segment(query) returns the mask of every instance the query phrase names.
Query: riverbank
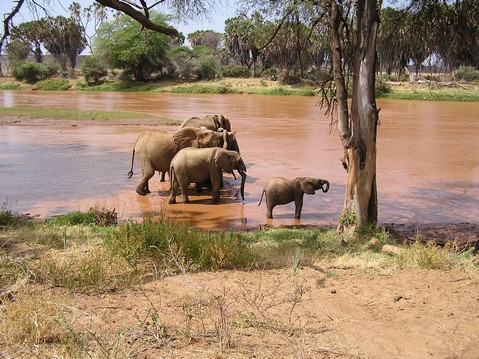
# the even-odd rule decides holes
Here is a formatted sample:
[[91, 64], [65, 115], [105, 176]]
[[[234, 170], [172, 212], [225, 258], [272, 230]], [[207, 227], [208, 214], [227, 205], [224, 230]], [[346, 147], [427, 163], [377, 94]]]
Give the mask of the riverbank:
[[[45, 80], [32, 85], [19, 82], [12, 78], [5, 77], [0, 79], [0, 90], [67, 90], [113, 92], [154, 92], [218, 94], [242, 94], [289, 96], [320, 96], [320, 90], [312, 83], [305, 83], [297, 85], [286, 85], [279, 82], [257, 78], [226, 78], [210, 81], [201, 81], [185, 83], [166, 81], [162, 82], [130, 83], [115, 81], [110, 81], [97, 85], [87, 85], [81, 78], [68, 80], [64, 79]], [[421, 80], [413, 83], [377, 80], [378, 89], [377, 98], [435, 101], [479, 101], [479, 85], [474, 83], [445, 82]]]

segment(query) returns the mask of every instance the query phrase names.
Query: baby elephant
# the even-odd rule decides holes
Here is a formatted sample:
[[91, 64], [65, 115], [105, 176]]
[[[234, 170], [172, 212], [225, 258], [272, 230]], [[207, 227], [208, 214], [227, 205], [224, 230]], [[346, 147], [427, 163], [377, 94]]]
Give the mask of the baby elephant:
[[280, 177], [276, 177], [269, 180], [263, 190], [258, 206], [260, 205], [264, 194], [266, 194], [267, 214], [267, 219], [272, 219], [273, 217], [272, 211], [275, 206], [289, 203], [293, 201], [295, 202], [295, 219], [300, 219], [303, 203], [303, 197], [304, 193], [312, 195], [315, 194], [315, 190], [321, 189], [325, 194], [329, 189], [329, 183], [327, 180], [311, 177], [298, 177], [290, 180]]

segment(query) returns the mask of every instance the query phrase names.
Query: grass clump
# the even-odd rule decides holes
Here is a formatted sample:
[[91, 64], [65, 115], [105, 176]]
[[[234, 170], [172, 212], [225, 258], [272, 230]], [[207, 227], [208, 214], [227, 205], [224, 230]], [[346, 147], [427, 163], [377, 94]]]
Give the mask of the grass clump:
[[62, 287], [71, 292], [104, 292], [124, 289], [138, 283], [142, 272], [134, 270], [124, 259], [114, 255], [101, 246], [80, 247], [80, 250], [72, 251], [68, 257], [62, 259], [62, 254], [55, 251], [44, 257], [42, 261], [35, 265], [31, 269], [35, 277], [36, 282], [46, 284], [51, 287]]
[[188, 227], [187, 225], [177, 223], [167, 218], [155, 219], [147, 218], [142, 222], [129, 222], [120, 226], [110, 233], [105, 241], [106, 247], [114, 253], [126, 259], [132, 266], [137, 267], [140, 263], [152, 260], [156, 268], [162, 268], [166, 270], [175, 270], [179, 268], [198, 269], [219, 269], [244, 267], [250, 264], [253, 260], [252, 254], [240, 236], [229, 232], [219, 233], [205, 231]]
[[58, 79], [50, 79], [39, 81], [39, 82], [35, 84], [34, 89], [44, 90], [49, 91], [61, 91], [68, 90], [71, 86], [71, 84], [65, 79], [60, 79], [56, 78]]
[[410, 247], [403, 251], [401, 253], [397, 258], [397, 262], [400, 267], [418, 267], [426, 269], [448, 269], [453, 267], [455, 254], [447, 248], [442, 248], [434, 244], [430, 243], [423, 244], [419, 242], [415, 242]]
[[190, 94], [194, 93], [199, 94], [224, 94], [239, 93], [237, 90], [230, 86], [221, 84], [194, 84], [190, 85], [186, 85], [174, 86], [171, 90], [172, 93], [183, 93]]
[[7, 203], [3, 203], [0, 209], [0, 226], [6, 226], [15, 227], [20, 222], [20, 218], [17, 212], [16, 212], [10, 208], [9, 207]]

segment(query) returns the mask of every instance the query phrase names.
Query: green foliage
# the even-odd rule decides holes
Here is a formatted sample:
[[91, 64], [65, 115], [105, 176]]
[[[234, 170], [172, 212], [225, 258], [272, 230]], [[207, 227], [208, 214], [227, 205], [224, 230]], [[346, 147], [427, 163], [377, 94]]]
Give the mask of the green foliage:
[[218, 67], [213, 57], [207, 56], [209, 57], [203, 57], [199, 59], [196, 68], [196, 72], [198, 79], [203, 80], [211, 80], [216, 78], [218, 73]]
[[11, 208], [10, 209], [7, 202], [4, 202], [1, 207], [0, 210], [0, 225], [3, 226], [7, 226], [12, 227], [16, 226], [19, 222], [19, 218], [18, 213], [14, 212]]
[[474, 67], [470, 66], [460, 66], [454, 73], [456, 80], [461, 81], [461, 80], [469, 82], [475, 82], [479, 81], [479, 70], [476, 70]]
[[47, 80], [40, 81], [35, 85], [35, 89], [50, 90], [59, 91], [64, 90], [68, 90], [66, 89], [70, 88], [70, 83], [65, 79], [51, 79]]
[[195, 64], [195, 60], [196, 54], [194, 50], [188, 47], [184, 46], [178, 46], [172, 48], [168, 53], [168, 57], [175, 67], [178, 77], [187, 80], [192, 78], [194, 73]]
[[213, 269], [243, 267], [252, 261], [251, 253], [239, 235], [228, 233], [212, 233], [188, 227], [183, 224], [179, 224], [167, 218], [155, 219], [147, 218], [140, 223], [134, 222], [129, 222], [122, 225], [110, 233], [105, 242], [106, 247], [111, 250], [113, 254], [122, 256], [134, 267], [147, 258], [158, 266], [175, 270], [178, 265], [193, 268], [204, 268]]
[[81, 67], [82, 74], [88, 84], [96, 84], [100, 83], [102, 78], [108, 75], [106, 67], [101, 64], [100, 60], [92, 56], [88, 56], [83, 59], [82, 68]]
[[377, 96], [380, 96], [387, 93], [390, 93], [392, 90], [391, 86], [386, 82], [390, 80], [388, 80], [387, 77], [382, 76], [378, 76], [376, 77], [375, 88], [375, 92]]
[[274, 67], [272, 67], [267, 69], [262, 73], [263, 78], [274, 81], [278, 80], [279, 72], [280, 72], [278, 68]]
[[[114, 21], [104, 23], [100, 29], [94, 45], [94, 55], [101, 59], [112, 68], [123, 69], [125, 75], [140, 81], [144, 81], [152, 78], [162, 73], [164, 69], [168, 65], [167, 52], [170, 45], [170, 38], [166, 35], [142, 28], [140, 24], [128, 16], [123, 15], [118, 17]], [[152, 11], [150, 14], [150, 20], [155, 23], [166, 26], [169, 18], [165, 15]]]
[[191, 93], [212, 94], [220, 94], [237, 93], [239, 91], [230, 86], [225, 85], [209, 84], [195, 84], [193, 85], [188, 85], [176, 86], [171, 89], [171, 93]]
[[111, 226], [117, 224], [117, 214], [115, 209], [111, 210], [103, 208], [99, 208], [95, 207], [86, 212], [77, 211], [58, 216], [51, 219], [46, 222], [46, 226], [63, 226], [86, 225], [97, 225], [105, 227]]
[[32, 84], [44, 79], [46, 79], [55, 76], [58, 72], [58, 68], [54, 65], [48, 65], [31, 62], [25, 62], [17, 65], [13, 68], [12, 73], [16, 80], [21, 81], [25, 81], [30, 84]]
[[349, 227], [355, 224], [356, 218], [356, 216], [354, 212], [353, 211], [345, 210], [340, 216], [339, 220], [340, 224], [341, 224], [346, 227]]
[[96, 223], [95, 218], [93, 212], [84, 212], [77, 211], [71, 212], [66, 214], [55, 217], [47, 221], [46, 224], [48, 226], [53, 226], [66, 225], [70, 226], [77, 225], [92, 225]]
[[246, 78], [250, 77], [250, 72], [247, 66], [227, 65], [229, 66], [222, 66], [220, 69], [221, 75], [224, 77], [242, 78]]

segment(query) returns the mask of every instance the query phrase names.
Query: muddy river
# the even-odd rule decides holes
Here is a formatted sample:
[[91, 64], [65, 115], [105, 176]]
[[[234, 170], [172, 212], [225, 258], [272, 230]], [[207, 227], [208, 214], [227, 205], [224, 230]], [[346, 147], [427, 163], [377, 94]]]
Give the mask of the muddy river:
[[[209, 194], [190, 196], [192, 204], [167, 205], [168, 183], [160, 183], [158, 175], [149, 183], [153, 193], [143, 197], [136, 194], [135, 187], [141, 176], [139, 165], [135, 164], [133, 179], [126, 178], [130, 166], [132, 146], [140, 132], [154, 128], [150, 125], [57, 125], [38, 126], [0, 120], [0, 200], [3, 207], [41, 217], [47, 217], [77, 210], [85, 211], [94, 206], [117, 209], [121, 221], [165, 213], [177, 219], [203, 228], [256, 228], [260, 225], [336, 224], [342, 206], [346, 176], [340, 162], [342, 151], [337, 133], [330, 128], [329, 119], [318, 106], [316, 98], [243, 95], [179, 95], [173, 94], [0, 91], [0, 102], [3, 107], [33, 107], [90, 110], [143, 112], [182, 120], [191, 116], [220, 113], [229, 118], [235, 131], [248, 172], [244, 202], [239, 197], [239, 180], [227, 175], [220, 203], [211, 206]], [[432, 102], [389, 100], [379, 100], [381, 124], [378, 129], [377, 177], [379, 201], [379, 218], [381, 223], [479, 223], [479, 103]], [[314, 176], [328, 179], [332, 185], [328, 193], [320, 192], [313, 196], [306, 195], [301, 220], [294, 220], [294, 204], [276, 207], [273, 220], [267, 220], [265, 204], [257, 206], [263, 187], [268, 179], [276, 176], [290, 178], [301, 176]], [[159, 127], [173, 133], [178, 127]]]

